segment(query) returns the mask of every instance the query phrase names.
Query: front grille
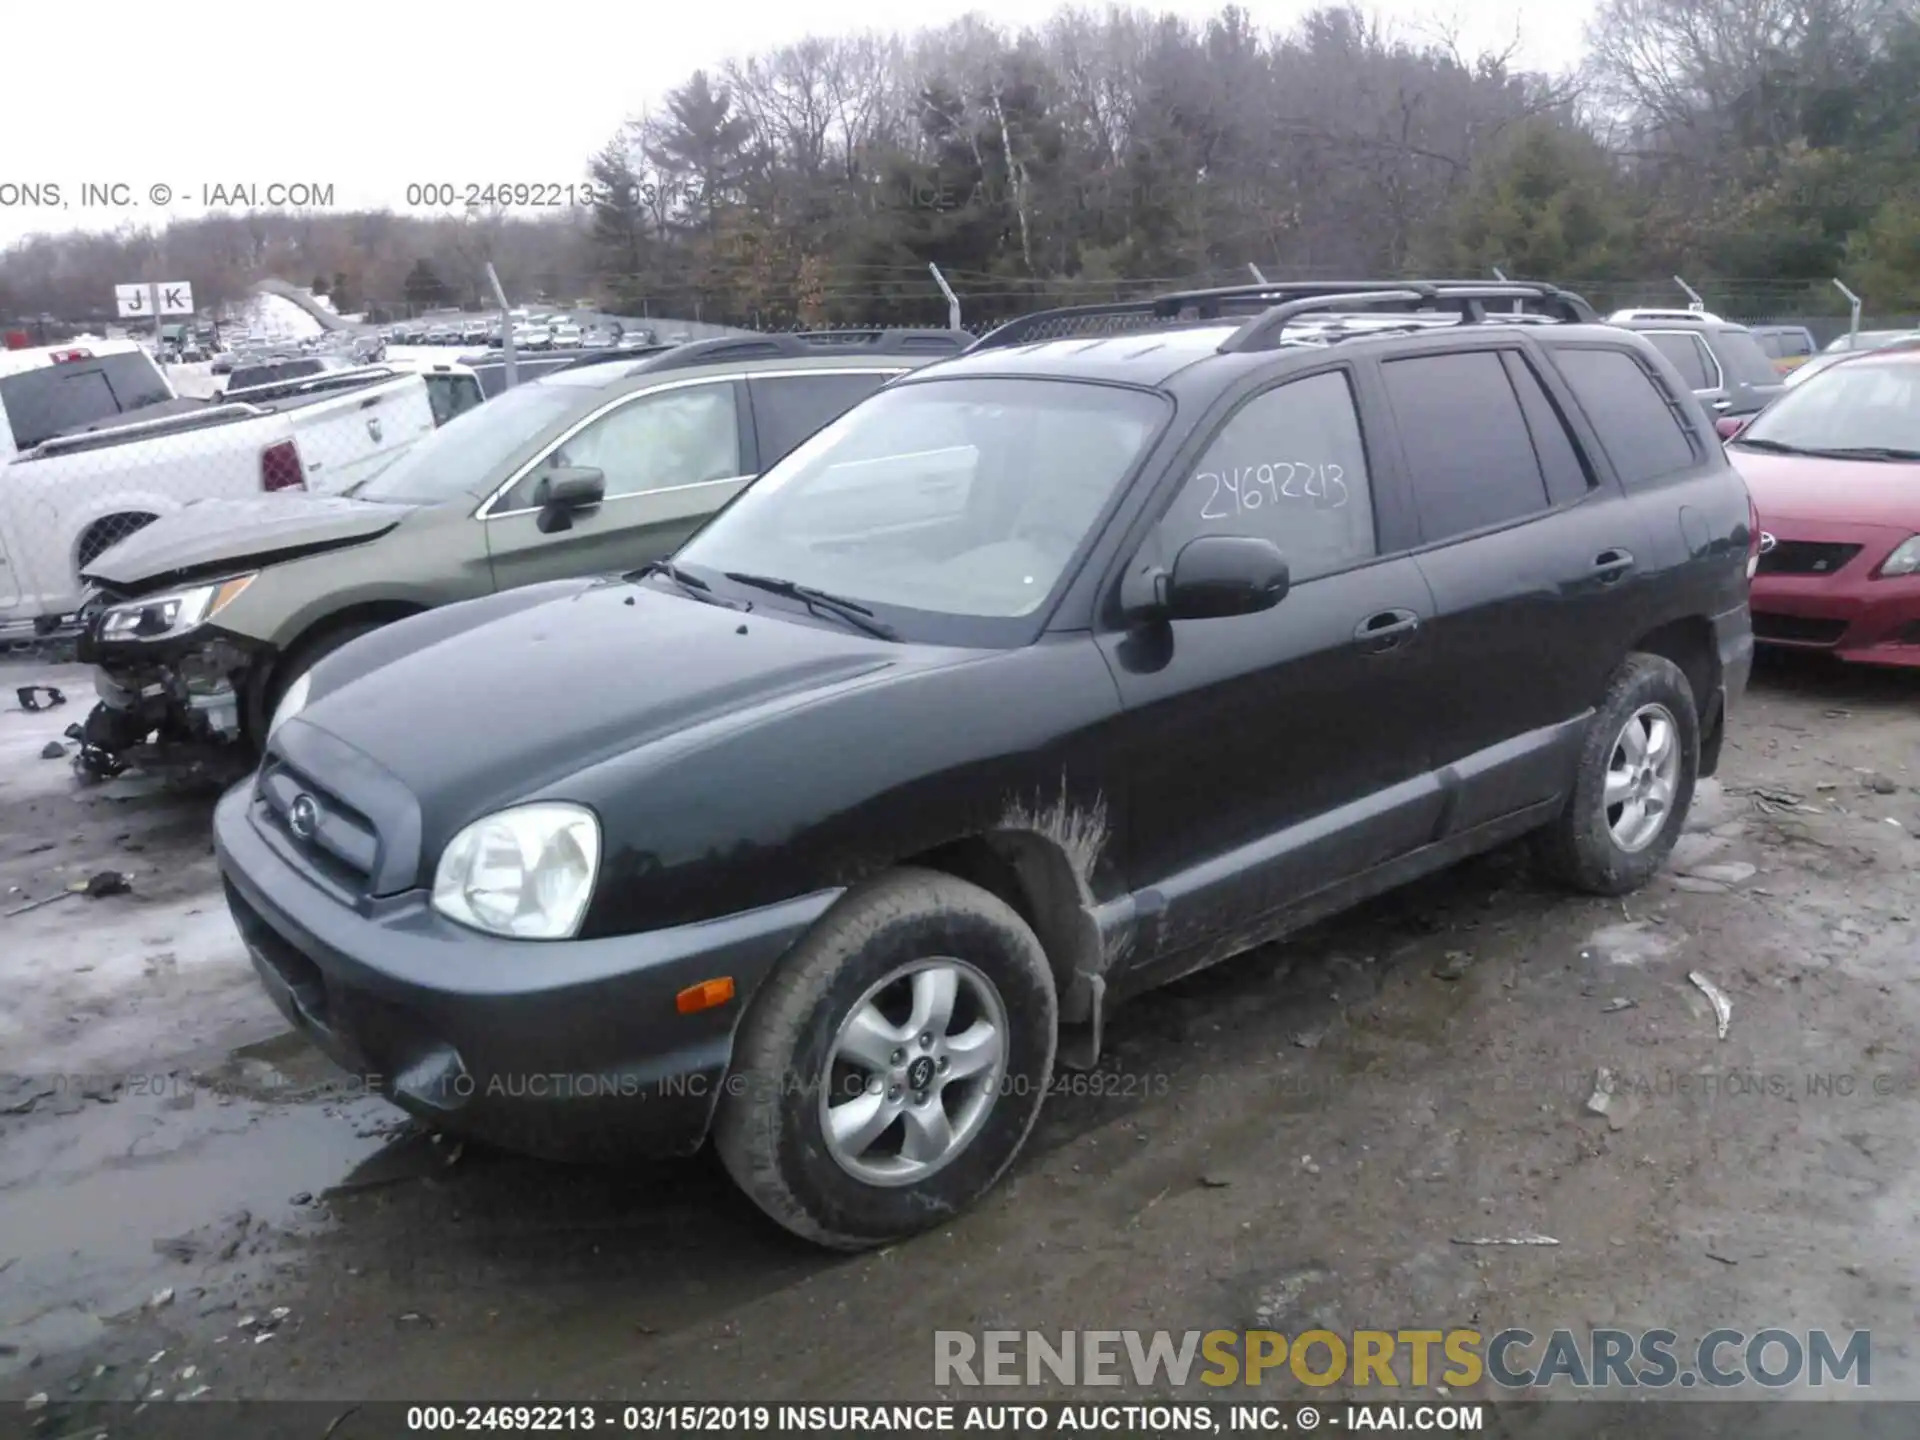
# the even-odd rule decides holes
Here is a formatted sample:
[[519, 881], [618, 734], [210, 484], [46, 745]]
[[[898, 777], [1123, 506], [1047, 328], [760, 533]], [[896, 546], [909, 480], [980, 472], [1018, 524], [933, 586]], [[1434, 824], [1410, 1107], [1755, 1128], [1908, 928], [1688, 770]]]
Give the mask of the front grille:
[[230, 881], [225, 881], [225, 888], [230, 910], [243, 940], [260, 959], [274, 970], [297, 999], [305, 1012], [320, 1024], [328, 1024], [330, 1005], [329, 991], [321, 971], [268, 924]]
[[1784, 540], [1778, 542], [1774, 548], [1760, 554], [1757, 574], [1830, 574], [1839, 571], [1859, 553], [1862, 547], [1857, 544]]
[[1836, 644], [1848, 627], [1848, 621], [1794, 615], [1754, 612], [1751, 617], [1753, 635], [1756, 639], [1792, 643], [1827, 645]]
[[[377, 829], [370, 820], [327, 789], [300, 773], [283, 758], [274, 754], [264, 762], [255, 791], [266, 819], [327, 878], [356, 896], [365, 894], [376, 868], [379, 853]], [[299, 824], [295, 816], [296, 807], [303, 813], [298, 818], [310, 823]]]

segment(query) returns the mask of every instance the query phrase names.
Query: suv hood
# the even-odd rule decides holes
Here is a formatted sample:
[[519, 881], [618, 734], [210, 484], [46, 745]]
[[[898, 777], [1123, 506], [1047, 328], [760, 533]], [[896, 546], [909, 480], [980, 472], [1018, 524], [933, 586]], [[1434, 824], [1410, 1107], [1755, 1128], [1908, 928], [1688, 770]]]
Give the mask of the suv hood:
[[396, 527], [412, 507], [356, 501], [344, 497], [281, 494], [240, 501], [198, 500], [149, 524], [92, 561], [81, 577], [125, 592], [149, 589], [154, 585], [246, 569], [370, 540]]
[[1833, 524], [1896, 527], [1920, 532], [1920, 464], [1775, 454], [1740, 447], [1737, 440], [1728, 445], [1726, 454], [1746, 483], [1762, 519], [1801, 519]]
[[[745, 613], [655, 590], [648, 585], [612, 579], [540, 586], [447, 606], [385, 628], [314, 668], [314, 698], [275, 738], [274, 748], [300, 766], [305, 755], [332, 748], [309, 733], [316, 728], [358, 751], [403, 786], [419, 809], [426, 864], [459, 827], [503, 805], [537, 797], [557, 783], [612, 758], [668, 764], [667, 745], [702, 727], [762, 724], [843, 686], [961, 664], [978, 657], [976, 651], [886, 641], [767, 607]], [[336, 777], [318, 772], [312, 779], [327, 785]]]

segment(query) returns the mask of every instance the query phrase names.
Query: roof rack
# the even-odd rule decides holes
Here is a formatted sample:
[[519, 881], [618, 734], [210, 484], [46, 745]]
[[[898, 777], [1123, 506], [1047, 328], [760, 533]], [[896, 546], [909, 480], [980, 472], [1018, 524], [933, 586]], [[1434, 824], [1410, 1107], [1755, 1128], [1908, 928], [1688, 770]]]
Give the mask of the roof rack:
[[[1410, 281], [1284, 282], [1173, 292], [1142, 300], [1060, 308], [1021, 317], [988, 333], [970, 347], [975, 351], [1067, 338], [1094, 338], [1210, 323], [1241, 315], [1250, 321], [1221, 347], [1223, 351], [1274, 348], [1286, 321], [1317, 311], [1395, 306], [1403, 310], [1438, 310], [1455, 315], [1461, 324], [1486, 319], [1485, 301], [1510, 300], [1521, 315], [1530, 304], [1539, 318], [1574, 323], [1593, 323], [1599, 318], [1584, 298], [1540, 281], [1494, 283], [1469, 280]], [[1262, 324], [1282, 310], [1276, 325]]]
[[566, 370], [621, 361], [642, 361], [676, 347], [662, 342], [640, 346], [618, 347], [596, 347], [568, 360], [555, 368], [558, 370]]
[[960, 354], [975, 343], [975, 337], [963, 330], [930, 329], [842, 329], [725, 336], [670, 345], [658, 354], [644, 357], [632, 373], [644, 373], [731, 361], [811, 357], [857, 351], [865, 355]]
[[1687, 307], [1636, 307], [1615, 311], [1607, 317], [1607, 323], [1616, 324], [1638, 321], [1681, 321], [1686, 322], [1725, 323], [1720, 316], [1703, 308]]

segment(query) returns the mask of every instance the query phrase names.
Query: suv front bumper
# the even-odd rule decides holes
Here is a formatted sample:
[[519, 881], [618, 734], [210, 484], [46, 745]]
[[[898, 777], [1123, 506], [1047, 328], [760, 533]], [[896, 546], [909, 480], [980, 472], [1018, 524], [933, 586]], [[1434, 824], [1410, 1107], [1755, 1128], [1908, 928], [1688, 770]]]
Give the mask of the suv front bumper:
[[[253, 784], [231, 788], [215, 810], [214, 836], [229, 906], [262, 983], [287, 1020], [333, 1060], [405, 1109], [440, 1129], [549, 1159], [603, 1159], [690, 1153], [704, 1141], [726, 1074], [737, 1023], [752, 995], [790, 945], [838, 898], [839, 891], [818, 892], [762, 909], [646, 934], [575, 941], [516, 941], [484, 935], [438, 916], [421, 890], [352, 907], [321, 888], [256, 822]], [[722, 975], [734, 980], [734, 1000], [712, 1009], [681, 1015], [675, 999], [685, 988]]]

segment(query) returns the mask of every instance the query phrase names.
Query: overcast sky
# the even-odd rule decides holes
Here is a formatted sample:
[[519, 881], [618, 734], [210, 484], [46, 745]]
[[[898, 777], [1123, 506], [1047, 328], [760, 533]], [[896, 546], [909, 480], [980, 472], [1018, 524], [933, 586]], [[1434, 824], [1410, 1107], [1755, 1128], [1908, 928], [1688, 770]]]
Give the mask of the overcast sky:
[[[405, 208], [409, 183], [571, 183], [583, 179], [586, 160], [628, 117], [653, 104], [696, 69], [812, 34], [936, 26], [971, 11], [1011, 27], [1049, 14], [1045, 0], [809, 0], [803, 3], [547, 0], [498, 8], [479, 3], [337, 0], [315, 7], [154, 6], [126, 0], [9, 0], [6, 81], [0, 88], [0, 245], [37, 230], [100, 229], [199, 213], [204, 186], [330, 185], [335, 208]], [[1364, 7], [1410, 39], [1432, 34], [1450, 15], [1464, 49], [1503, 48], [1518, 36], [1522, 65], [1556, 71], [1577, 62], [1586, 0], [1378, 0]], [[1247, 7], [1260, 25], [1283, 29], [1312, 7], [1308, 0], [1256, 0]], [[81, 204], [85, 185], [122, 186], [131, 208]], [[1204, 18], [1219, 5], [1171, 0], [1145, 8]], [[61, 206], [35, 205], [18, 187], [60, 188]], [[155, 208], [156, 186], [171, 194]]]

